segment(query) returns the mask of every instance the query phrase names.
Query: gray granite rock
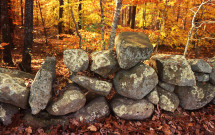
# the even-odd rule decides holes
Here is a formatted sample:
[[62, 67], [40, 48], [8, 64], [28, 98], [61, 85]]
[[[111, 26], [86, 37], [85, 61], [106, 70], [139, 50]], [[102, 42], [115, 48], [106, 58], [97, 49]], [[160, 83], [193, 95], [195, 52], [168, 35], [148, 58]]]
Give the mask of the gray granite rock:
[[153, 90], [153, 91], [150, 92], [146, 97], [147, 100], [155, 105], [157, 105], [159, 102], [159, 95], [157, 91], [157, 87], [156, 86]]
[[118, 117], [129, 120], [142, 120], [150, 117], [154, 111], [154, 105], [146, 100], [145, 99], [137, 100], [130, 99], [123, 97], [117, 97], [113, 99], [112, 98], [111, 105], [113, 111]]
[[8, 125], [12, 123], [12, 118], [14, 115], [15, 114], [19, 111], [19, 108], [15, 106], [8, 104], [4, 103], [0, 103], [0, 121], [2, 121], [4, 125]]
[[46, 112], [40, 112], [40, 113], [36, 115], [32, 115], [30, 112], [26, 112], [23, 118], [25, 121], [24, 125], [25, 123], [28, 126], [30, 126], [37, 129], [38, 128], [50, 128], [52, 126], [59, 125], [59, 124], [63, 126], [65, 126], [69, 124], [70, 118], [69, 118], [65, 116], [54, 117], [49, 114]]
[[85, 104], [86, 100], [85, 95], [81, 92], [79, 88], [73, 85], [70, 85], [64, 93], [55, 101], [51, 102], [52, 103], [48, 106], [46, 110], [51, 114], [54, 115], [65, 115], [72, 112], [75, 112], [82, 108]]
[[21, 108], [26, 109], [28, 105], [29, 89], [29, 88], [25, 86], [25, 78], [18, 75], [18, 77], [14, 77], [17, 75], [13, 74], [13, 77], [12, 77], [5, 72], [6, 73], [0, 73], [0, 102], [8, 103]]
[[150, 64], [158, 73], [159, 79], [167, 83], [180, 86], [192, 86], [196, 85], [195, 75], [194, 74], [189, 64], [185, 58], [184, 56], [180, 55], [159, 54], [151, 57]]
[[158, 77], [154, 69], [149, 66], [145, 65], [146, 64], [141, 63], [132, 68], [128, 70], [122, 70], [116, 73], [116, 74], [113, 81], [116, 92], [125, 97], [126, 97], [134, 99], [141, 99], [149, 93], [154, 89], [158, 82]]
[[175, 87], [175, 85], [167, 83], [160, 81], [159, 81], [158, 85], [165, 90], [172, 92], [174, 91]]
[[91, 54], [91, 58], [93, 62], [92, 61], [91, 70], [92, 71], [100, 75], [105, 78], [112, 73], [114, 73], [119, 67], [115, 54], [113, 50], [103, 50], [105, 51], [100, 51], [94, 52]]
[[204, 73], [200, 73], [196, 72], [194, 73], [197, 81], [201, 82], [205, 82], [209, 81], [210, 77], [209, 79], [209, 74]]
[[211, 73], [212, 69], [212, 67], [205, 61], [201, 59], [189, 59], [188, 62], [191, 66], [191, 67], [194, 72], [207, 73]]
[[128, 69], [134, 66], [140, 62], [140, 61], [148, 59], [151, 55], [153, 51], [153, 47], [148, 38], [144, 33], [138, 32], [140, 33], [134, 32], [123, 32], [116, 36], [115, 42], [117, 58], [118, 62], [120, 67], [124, 69]]
[[208, 59], [208, 62], [211, 66], [212, 67], [212, 71], [209, 76], [210, 76], [210, 83], [214, 85], [215, 85], [215, 57]]
[[215, 95], [215, 87], [209, 83], [205, 83], [197, 82], [197, 86], [187, 87], [176, 87], [175, 92], [178, 96], [180, 100], [180, 106], [185, 109], [188, 110], [192, 110], [199, 109], [203, 107], [214, 99]]
[[89, 59], [88, 55], [84, 50], [80, 49], [72, 49], [68, 50], [65, 50], [63, 54], [63, 56], [64, 64], [69, 68], [70, 72], [78, 72], [84, 70], [86, 70], [88, 67], [89, 63]]
[[91, 78], [86, 76], [76, 75], [78, 76], [74, 76], [72, 79], [72, 81], [76, 83], [80, 86], [81, 86], [90, 91], [96, 93], [100, 95], [107, 96], [109, 94], [112, 87], [112, 83], [106, 82], [108, 81], [103, 81], [93, 78]]
[[98, 97], [96, 98], [90, 102], [81, 109], [74, 114], [74, 118], [80, 121], [91, 122], [95, 121], [95, 120], [100, 118], [107, 117], [110, 113], [109, 106], [105, 98], [106, 97]]
[[34, 79], [35, 76], [29, 73], [24, 72], [22, 71], [16, 70], [12, 70], [4, 68], [0, 68], [0, 73], [2, 73], [10, 75], [12, 77], [24, 78], [29, 79]]
[[56, 71], [55, 70], [55, 66], [56, 62], [55, 58], [47, 58], [44, 63], [43, 63], [41, 68], [37, 73], [31, 87], [30, 92], [29, 102], [32, 112], [34, 115], [39, 113], [40, 111], [45, 109], [48, 103], [52, 96], [52, 87], [53, 81], [55, 78]]
[[172, 92], [167, 91], [159, 87], [157, 87], [158, 92], [159, 96], [159, 107], [164, 110], [167, 111], [173, 112], [178, 108], [179, 104], [179, 100], [176, 94]]

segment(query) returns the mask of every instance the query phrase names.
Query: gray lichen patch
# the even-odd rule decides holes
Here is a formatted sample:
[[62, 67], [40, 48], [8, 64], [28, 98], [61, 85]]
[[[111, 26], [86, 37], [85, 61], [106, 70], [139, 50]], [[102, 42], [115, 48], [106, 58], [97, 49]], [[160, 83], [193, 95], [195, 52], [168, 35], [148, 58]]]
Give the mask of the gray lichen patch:
[[157, 90], [156, 86], [153, 90], [154, 91], [152, 91], [148, 94], [146, 98], [147, 98], [147, 100], [156, 105], [159, 103], [159, 95], [157, 91]]
[[88, 68], [89, 60], [88, 55], [84, 50], [80, 49], [72, 49], [68, 50], [65, 50], [63, 54], [64, 64], [68, 67], [71, 72], [77, 72], [82, 70], [86, 70]]

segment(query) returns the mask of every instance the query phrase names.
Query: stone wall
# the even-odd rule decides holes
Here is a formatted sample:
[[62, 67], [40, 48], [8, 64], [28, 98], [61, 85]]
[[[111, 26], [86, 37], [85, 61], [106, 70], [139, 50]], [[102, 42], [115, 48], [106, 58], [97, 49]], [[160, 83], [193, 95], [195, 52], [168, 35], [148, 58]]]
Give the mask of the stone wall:
[[[215, 96], [215, 57], [206, 61], [199, 59], [193, 59], [187, 60], [184, 56], [180, 55], [159, 54], [152, 56], [153, 48], [146, 35], [142, 33], [125, 32], [120, 34], [116, 38], [116, 52], [112, 50], [107, 50], [94, 52], [89, 56], [84, 50], [78, 49], [65, 50], [63, 55], [65, 64], [73, 75], [70, 77], [71, 81], [66, 88], [65, 92], [56, 99], [52, 100], [52, 88], [56, 73], [55, 69], [56, 61], [55, 57], [47, 57], [35, 77], [26, 73], [20, 71], [16, 71], [0, 68], [0, 118], [4, 125], [11, 124], [11, 117], [18, 112], [19, 108], [26, 110], [24, 118], [29, 125], [36, 125], [39, 127], [49, 126], [52, 124], [67, 124], [69, 119], [72, 118], [87, 122], [93, 122], [100, 118], [107, 117], [111, 112], [121, 118], [129, 120], [142, 120], [151, 117], [154, 111], [155, 106], [159, 105], [160, 108], [166, 111], [174, 112], [180, 106], [186, 110], [194, 110], [202, 108], [213, 100]], [[99, 78], [94, 78], [80, 75], [75, 74], [88, 69], [97, 74]], [[109, 101], [106, 98], [114, 88], [116, 92], [115, 96]], [[99, 79], [100, 78], [108, 78], [113, 75], [113, 80], [106, 81]], [[31, 85], [28, 84], [32, 78], [33, 81]]]

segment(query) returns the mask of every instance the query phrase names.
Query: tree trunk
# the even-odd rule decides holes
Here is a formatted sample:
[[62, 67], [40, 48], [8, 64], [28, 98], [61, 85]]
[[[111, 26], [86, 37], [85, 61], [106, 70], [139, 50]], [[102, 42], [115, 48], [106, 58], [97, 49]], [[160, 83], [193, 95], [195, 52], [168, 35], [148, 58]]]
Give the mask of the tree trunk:
[[104, 28], [105, 24], [104, 19], [104, 13], [102, 4], [102, 0], [100, 0], [101, 16], [101, 19], [102, 31], [101, 35], [102, 39], [102, 49], [105, 50], [104, 36]]
[[25, 35], [24, 42], [24, 47], [22, 61], [20, 65], [21, 70], [22, 70], [26, 72], [30, 72], [31, 70], [31, 60], [32, 52], [33, 36], [33, 32], [32, 34], [33, 30], [33, 0], [26, 0], [25, 3], [25, 21], [24, 25], [25, 29], [24, 31]]
[[79, 18], [78, 25], [79, 29], [82, 29], [82, 24], [81, 26], [82, 22], [82, 18], [81, 20], [82, 16], [81, 12], [82, 8], [82, 2], [81, 4], [82, 0], [79, 0], [80, 3], [79, 4], [78, 8]]
[[128, 17], [127, 26], [130, 26], [131, 20], [131, 18], [132, 6], [129, 6], [129, 10]]
[[144, 5], [145, 5], [143, 9], [143, 29], [147, 28], [146, 27], [146, 9], [147, 3], [145, 1]]
[[109, 46], [108, 49], [113, 49], [115, 41], [115, 37], [116, 33], [117, 25], [120, 15], [120, 12], [122, 4], [122, 0], [117, 0], [116, 2], [116, 6], [113, 20], [111, 30], [109, 42]]
[[23, 11], [23, 0], [20, 1], [21, 9], [21, 26], [25, 25], [24, 24], [24, 20]]
[[14, 66], [12, 59], [11, 51], [12, 41], [10, 30], [9, 18], [8, 9], [8, 0], [1, 0], [1, 17], [2, 33], [2, 42], [7, 43], [9, 43], [9, 45], [4, 46], [3, 55], [3, 60], [6, 64], [7, 63], [9, 64], [7, 65]]
[[[58, 29], [58, 34], [60, 35], [62, 32], [62, 28], [63, 20], [62, 22], [63, 12], [63, 7], [60, 6], [63, 6], [64, 3], [63, 0], [59, 0], [60, 5], [59, 10], [59, 16]], [[61, 35], [60, 38], [61, 40]]]
[[131, 24], [131, 28], [134, 29], [135, 27], [135, 22], [136, 10], [136, 6], [132, 6], [132, 11]]

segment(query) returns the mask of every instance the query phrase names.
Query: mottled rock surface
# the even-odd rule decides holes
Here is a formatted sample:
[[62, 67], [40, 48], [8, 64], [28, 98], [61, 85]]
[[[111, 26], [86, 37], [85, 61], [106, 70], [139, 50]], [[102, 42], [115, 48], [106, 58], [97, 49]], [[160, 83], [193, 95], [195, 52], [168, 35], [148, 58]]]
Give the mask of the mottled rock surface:
[[205, 82], [209, 81], [209, 74], [204, 73], [200, 73], [196, 72], [194, 73], [196, 77], [197, 82], [198, 81], [201, 82]]
[[185, 58], [184, 56], [180, 55], [159, 54], [151, 57], [150, 64], [158, 73], [159, 79], [160, 79], [165, 82], [168, 83], [180, 86], [192, 86], [196, 85], [195, 75], [194, 74], [189, 64]]
[[151, 55], [153, 51], [153, 47], [148, 38], [144, 33], [130, 32], [122, 32], [115, 38], [115, 42], [117, 58], [118, 62], [120, 67], [124, 69], [128, 69], [134, 66], [140, 62], [140, 61], [148, 59]]
[[156, 86], [153, 90], [153, 91], [150, 92], [146, 97], [147, 100], [156, 105], [159, 103], [159, 95], [157, 91], [157, 90]]
[[201, 59], [189, 59], [188, 62], [191, 66], [191, 67], [194, 72], [207, 73], [211, 73], [212, 69], [212, 67], [205, 61]]
[[158, 92], [159, 96], [159, 107], [164, 110], [167, 111], [173, 112], [178, 108], [179, 104], [179, 100], [176, 94], [172, 92], [167, 91], [159, 87], [157, 87]]
[[31, 87], [30, 92], [29, 102], [32, 112], [32, 114], [38, 114], [40, 111], [45, 109], [48, 103], [52, 96], [52, 85], [53, 81], [55, 78], [56, 70], [55, 72], [55, 67], [56, 61], [55, 63], [55, 58], [47, 58], [44, 63], [43, 63], [41, 68], [37, 73]]
[[180, 106], [185, 109], [188, 110], [192, 110], [199, 109], [203, 107], [214, 99], [215, 95], [215, 87], [209, 83], [205, 83], [197, 82], [197, 86], [189, 87], [176, 87], [175, 92], [178, 96], [180, 100]]
[[145, 99], [137, 100], [130, 99], [123, 97], [117, 97], [113, 99], [112, 98], [111, 105], [113, 111], [118, 117], [129, 120], [142, 120], [150, 117], [152, 114], [154, 110], [154, 105], [146, 100]]
[[115, 90], [122, 96], [134, 99], [141, 99], [149, 93], [154, 89], [158, 82], [158, 77], [154, 69], [149, 66], [145, 65], [146, 64], [141, 63], [132, 68], [128, 70], [122, 70], [116, 73], [116, 74], [113, 81], [114, 83]]
[[86, 70], [88, 68], [89, 60], [88, 54], [83, 50], [81, 49], [71, 49], [69, 50], [65, 50], [63, 54], [63, 56], [64, 64], [69, 68], [70, 72], [78, 72], [82, 70]]
[[55, 101], [54, 101], [48, 106], [46, 110], [51, 114], [54, 115], [65, 115], [69, 113], [78, 111], [81, 108], [85, 105], [86, 100], [85, 95], [81, 92], [79, 88], [73, 85], [70, 85], [66, 91]]
[[108, 81], [103, 81], [93, 78], [92, 78], [85, 76], [77, 75], [78, 76], [74, 76], [72, 79], [72, 81], [78, 84], [78, 85], [83, 87], [90, 91], [98, 94], [101, 95], [107, 96], [109, 94], [112, 87], [112, 83], [106, 82]]
[[11, 120], [15, 113], [16, 114], [19, 110], [19, 108], [15, 106], [8, 104], [4, 103], [0, 103], [0, 121], [2, 121], [4, 125], [7, 125], [12, 123], [12, 120]]
[[98, 97], [96, 98], [90, 102], [81, 109], [74, 114], [74, 118], [78, 119], [78, 120], [87, 122], [91, 122], [95, 120], [100, 118], [107, 117], [110, 113], [109, 106], [105, 98], [106, 97]]
[[12, 70], [4, 68], [0, 68], [0, 73], [2, 73], [10, 75], [12, 77], [24, 78], [23, 79], [25, 78], [30, 79], [34, 79], [34, 75], [32, 75], [32, 74], [17, 70]]
[[59, 124], [63, 126], [68, 125], [70, 120], [71, 119], [64, 116], [58, 117], [49, 116], [51, 115], [46, 112], [41, 112], [37, 115], [33, 115], [29, 112], [28, 112], [24, 115], [23, 119], [25, 120], [25, 124], [32, 127], [37, 128], [44, 128], [54, 126]]
[[173, 92], [175, 88], [175, 85], [167, 83], [160, 81], [159, 81], [158, 85], [162, 88], [171, 92]]
[[12, 77], [6, 73], [0, 73], [0, 102], [8, 103], [21, 108], [26, 109], [28, 105], [29, 90], [30, 89], [25, 86], [25, 78], [14, 77], [16, 76], [13, 73], [13, 77]]
[[215, 85], [215, 57], [208, 59], [208, 63], [210, 64], [212, 68], [212, 72], [210, 74], [210, 83], [214, 85]]
[[93, 61], [91, 67], [91, 71], [92, 71], [100, 75], [105, 78], [110, 74], [114, 72], [118, 69], [119, 66], [118, 65], [117, 58], [116, 60], [115, 54], [113, 50], [105, 50], [103, 51], [93, 52], [91, 55], [91, 57]]

